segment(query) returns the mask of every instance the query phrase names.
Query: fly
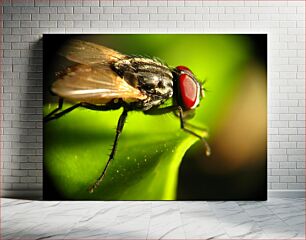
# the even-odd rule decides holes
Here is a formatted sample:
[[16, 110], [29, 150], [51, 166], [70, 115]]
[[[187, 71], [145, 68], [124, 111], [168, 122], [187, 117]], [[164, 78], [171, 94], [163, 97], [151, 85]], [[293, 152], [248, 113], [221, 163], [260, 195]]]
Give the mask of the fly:
[[[107, 47], [88, 42], [77, 40], [72, 40], [58, 53], [76, 64], [69, 67], [56, 75], [56, 81], [52, 84], [51, 91], [53, 94], [59, 97], [58, 107], [44, 117], [44, 123], [57, 119], [79, 107], [100, 111], [105, 111], [123, 108], [123, 111], [118, 121], [117, 125], [115, 138], [109, 158], [100, 175], [93, 185], [89, 189], [90, 194], [99, 186], [103, 179], [110, 163], [114, 159], [119, 138], [124, 126], [129, 111], [141, 111], [145, 114], [152, 115], [159, 115], [174, 112], [176, 116], [180, 118], [180, 126], [184, 131], [197, 137], [203, 142], [206, 148], [206, 155], [210, 155], [210, 149], [208, 144], [204, 138], [190, 129], [185, 127], [198, 128], [185, 121], [186, 117], [193, 114], [194, 110], [199, 104], [202, 97], [204, 97], [204, 89], [190, 69], [184, 66], [179, 66], [171, 68], [157, 60], [143, 57], [136, 57], [125, 55]], [[64, 100], [76, 103], [69, 108], [62, 110]], [[167, 99], [172, 99], [172, 106], [162, 106]]]

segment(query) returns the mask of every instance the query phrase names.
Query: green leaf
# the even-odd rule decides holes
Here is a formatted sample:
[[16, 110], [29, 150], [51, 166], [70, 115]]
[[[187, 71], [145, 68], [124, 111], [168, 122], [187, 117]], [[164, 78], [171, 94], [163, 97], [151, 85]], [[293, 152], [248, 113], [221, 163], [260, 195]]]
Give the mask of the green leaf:
[[[66, 199], [127, 200], [174, 200], [176, 196], [177, 177], [180, 164], [186, 150], [198, 139], [182, 131], [179, 124], [179, 119], [170, 114], [158, 116], [148, 116], [140, 112], [129, 112], [128, 117], [118, 144], [115, 158], [111, 163], [101, 184], [91, 195], [87, 189], [93, 184], [102, 172], [107, 161], [114, 140], [116, 125], [122, 110], [102, 112], [93, 111], [85, 109], [77, 109], [56, 120], [44, 124], [44, 168], [56, 189]], [[45, 106], [45, 114], [56, 108], [56, 105]]]

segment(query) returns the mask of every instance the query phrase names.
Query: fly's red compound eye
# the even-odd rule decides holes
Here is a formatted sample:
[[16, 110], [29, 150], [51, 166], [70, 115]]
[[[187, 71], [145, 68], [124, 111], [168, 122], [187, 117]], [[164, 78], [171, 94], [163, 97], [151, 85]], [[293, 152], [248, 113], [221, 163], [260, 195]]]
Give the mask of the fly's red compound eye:
[[192, 71], [188, 68], [184, 66], [177, 66], [176, 68], [177, 70], [182, 71], [186, 70], [190, 72]]
[[177, 66], [176, 69], [180, 72], [187, 72], [191, 74], [193, 74], [191, 70], [188, 68], [184, 66]]
[[179, 88], [181, 99], [182, 102], [187, 110], [193, 109], [196, 108], [199, 103], [200, 99], [200, 86], [192, 77], [187, 74], [181, 74], [179, 77]]

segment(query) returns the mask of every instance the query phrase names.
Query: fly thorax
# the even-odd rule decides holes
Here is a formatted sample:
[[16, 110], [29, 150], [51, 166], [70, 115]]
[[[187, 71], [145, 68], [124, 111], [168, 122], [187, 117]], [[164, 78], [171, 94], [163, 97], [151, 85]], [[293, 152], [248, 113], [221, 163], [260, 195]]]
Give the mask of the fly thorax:
[[173, 77], [172, 73], [168, 67], [160, 62], [149, 58], [133, 57], [115, 62], [113, 66], [114, 71], [116, 71], [118, 75], [122, 77], [131, 85], [138, 88], [147, 98], [138, 103], [137, 104], [137, 108], [149, 109], [149, 108], [163, 104], [165, 101], [173, 96]]

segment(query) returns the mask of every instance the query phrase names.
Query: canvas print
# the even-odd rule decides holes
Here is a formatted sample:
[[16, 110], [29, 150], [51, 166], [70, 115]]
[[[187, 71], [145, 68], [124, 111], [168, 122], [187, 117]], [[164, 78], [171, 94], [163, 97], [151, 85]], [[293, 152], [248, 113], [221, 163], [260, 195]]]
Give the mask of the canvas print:
[[58, 34], [45, 34], [43, 38], [44, 66], [44, 154], [43, 197], [47, 200], [266, 200], [267, 193], [267, 34], [261, 34]]

